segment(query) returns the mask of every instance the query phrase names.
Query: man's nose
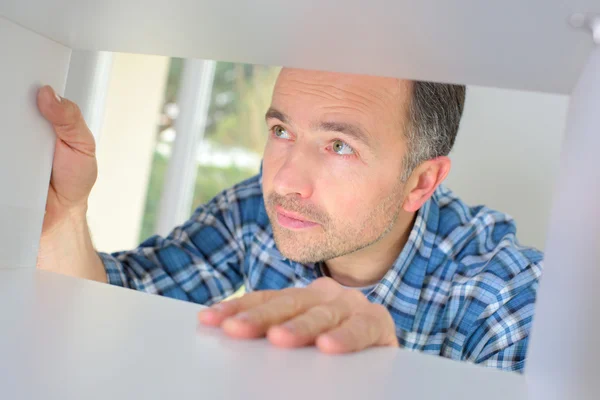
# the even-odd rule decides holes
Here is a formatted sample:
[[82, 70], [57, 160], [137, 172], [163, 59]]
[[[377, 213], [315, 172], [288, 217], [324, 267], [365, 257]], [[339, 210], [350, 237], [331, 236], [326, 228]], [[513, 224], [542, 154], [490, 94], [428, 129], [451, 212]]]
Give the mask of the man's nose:
[[290, 195], [302, 198], [310, 198], [313, 192], [314, 187], [313, 176], [313, 171], [319, 160], [314, 160], [305, 149], [297, 148], [289, 153], [285, 161], [277, 172], [274, 178], [274, 190], [280, 195], [285, 196]]

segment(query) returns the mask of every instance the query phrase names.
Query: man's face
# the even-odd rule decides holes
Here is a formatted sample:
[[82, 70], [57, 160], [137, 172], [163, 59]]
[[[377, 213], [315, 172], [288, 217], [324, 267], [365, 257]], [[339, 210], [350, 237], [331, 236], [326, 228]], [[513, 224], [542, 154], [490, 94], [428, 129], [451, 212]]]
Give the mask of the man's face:
[[404, 128], [410, 91], [409, 83], [395, 79], [301, 70], [283, 69], [275, 86], [271, 107], [267, 113], [269, 136], [264, 153], [263, 168], [263, 195], [277, 246], [281, 253], [289, 259], [304, 263], [323, 261], [339, 257], [367, 247], [380, 239], [395, 226], [400, 213], [403, 199], [401, 178], [403, 157], [406, 152]]

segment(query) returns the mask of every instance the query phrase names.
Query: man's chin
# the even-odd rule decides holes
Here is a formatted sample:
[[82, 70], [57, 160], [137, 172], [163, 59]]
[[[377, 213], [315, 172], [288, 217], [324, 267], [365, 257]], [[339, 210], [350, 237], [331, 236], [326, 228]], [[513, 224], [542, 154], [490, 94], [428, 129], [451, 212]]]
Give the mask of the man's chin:
[[279, 238], [275, 234], [275, 243], [278, 250], [286, 259], [303, 264], [315, 263], [321, 261], [314, 252], [310, 250], [310, 246], [303, 245], [302, 241], [296, 240], [292, 238], [284, 238], [286, 239]]
[[325, 260], [315, 258], [308, 256], [290, 253], [282, 252], [280, 249], [280, 252], [286, 259], [297, 263], [306, 265], [309, 264], [315, 264], [323, 261]]

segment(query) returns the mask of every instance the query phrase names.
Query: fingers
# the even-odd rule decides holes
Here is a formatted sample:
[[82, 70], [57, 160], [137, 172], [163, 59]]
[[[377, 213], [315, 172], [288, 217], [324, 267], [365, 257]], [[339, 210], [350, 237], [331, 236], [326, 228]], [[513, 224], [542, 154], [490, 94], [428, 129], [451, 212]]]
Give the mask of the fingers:
[[317, 347], [323, 352], [333, 354], [348, 353], [363, 350], [370, 347], [379, 346], [389, 346], [398, 347], [398, 341], [395, 332], [395, 325], [388, 311], [383, 306], [372, 304], [362, 312], [353, 315], [345, 321], [338, 327], [317, 338], [316, 343]]
[[[310, 297], [314, 296], [320, 300], [333, 299], [342, 288], [329, 278], [320, 278], [306, 288], [293, 288], [275, 291], [258, 291], [247, 294], [238, 299], [222, 302], [200, 312], [198, 318], [201, 323], [212, 326], [221, 326], [225, 320], [243, 311], [254, 309], [244, 325], [256, 324], [261, 325], [272, 323], [268, 321], [282, 320], [277, 314], [283, 313], [288, 315], [287, 319], [304, 310], [310, 305], [315, 304]], [[253, 328], [245, 327], [235, 327], [230, 325], [227, 332], [234, 335], [237, 329], [247, 330]], [[271, 299], [283, 297], [272, 304], [266, 305]], [[289, 296], [299, 296], [298, 299], [290, 299]], [[242, 321], [246, 316], [242, 316], [237, 320]], [[291, 309], [297, 310], [290, 314]], [[264, 329], [262, 334], [267, 333]]]
[[297, 315], [302, 314], [311, 308], [329, 300], [328, 294], [317, 290], [307, 288], [303, 289], [297, 288], [282, 290], [279, 295], [275, 296], [264, 303], [255, 307], [248, 308], [223, 322], [222, 327], [225, 333], [233, 337], [244, 338], [250, 338], [261, 337], [266, 334], [270, 327], [286, 322]]
[[44, 86], [39, 90], [37, 98], [37, 104], [41, 113], [52, 125], [59, 139], [63, 140], [67, 144], [74, 149], [93, 156], [95, 152], [95, 142], [92, 134], [86, 124], [78, 106], [74, 103], [66, 99], [58, 97], [53, 89], [49, 86]]
[[254, 338], [266, 336], [272, 344], [282, 347], [297, 347], [315, 344], [322, 351], [328, 353], [345, 353], [358, 351], [373, 346], [398, 346], [394, 321], [385, 307], [381, 305], [371, 304], [360, 291], [345, 289], [330, 279], [319, 279], [306, 288], [293, 288], [281, 290], [253, 292], [235, 300], [227, 301], [200, 312], [199, 319], [203, 324], [221, 327], [227, 335], [237, 338]]
[[299, 347], [313, 344], [319, 335], [337, 327], [343, 321], [350, 317], [355, 310], [368, 302], [364, 296], [359, 291], [345, 290], [342, 294], [338, 295], [334, 300], [326, 304], [318, 305], [309, 309], [303, 314], [291, 319], [280, 326], [273, 326], [268, 332], [268, 338], [272, 344], [282, 347]]
[[273, 290], [267, 290], [263, 291], [258, 291], [246, 294], [239, 298], [221, 302], [199, 312], [198, 318], [201, 323], [211, 326], [220, 326], [224, 320], [242, 311], [259, 305], [264, 303], [269, 299], [278, 295], [278, 292]]

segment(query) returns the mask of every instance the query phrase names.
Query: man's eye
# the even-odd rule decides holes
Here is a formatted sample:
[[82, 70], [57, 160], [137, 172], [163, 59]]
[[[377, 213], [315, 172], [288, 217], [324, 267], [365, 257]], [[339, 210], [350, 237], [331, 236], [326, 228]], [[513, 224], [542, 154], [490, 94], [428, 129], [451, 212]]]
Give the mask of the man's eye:
[[273, 131], [274, 135], [278, 138], [284, 139], [288, 139], [291, 137], [290, 136], [286, 129], [278, 125], [277, 125], [273, 127]]
[[349, 145], [344, 142], [340, 140], [335, 140], [332, 145], [332, 149], [336, 154], [343, 155], [349, 155], [354, 154], [354, 150]]

